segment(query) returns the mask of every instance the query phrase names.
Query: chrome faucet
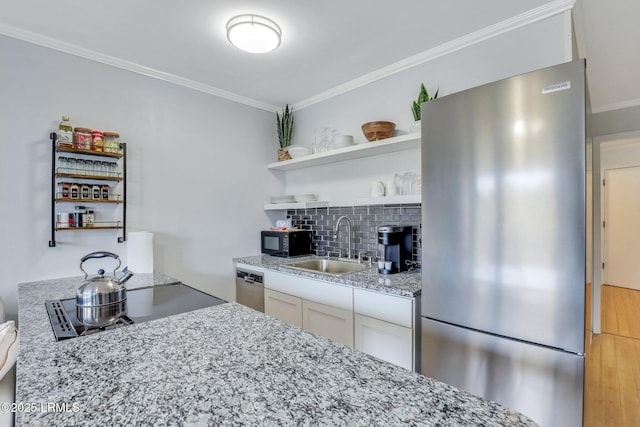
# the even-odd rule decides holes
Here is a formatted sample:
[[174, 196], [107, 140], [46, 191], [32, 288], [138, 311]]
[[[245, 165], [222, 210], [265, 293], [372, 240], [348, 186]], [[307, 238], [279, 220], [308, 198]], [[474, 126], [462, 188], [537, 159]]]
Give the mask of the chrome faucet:
[[348, 245], [348, 251], [347, 258], [350, 259], [352, 258], [352, 224], [348, 217], [343, 215], [339, 217], [336, 223], [333, 236], [334, 240], [338, 240], [339, 226], [344, 219], [347, 223], [347, 227], [348, 239], [347, 237]]

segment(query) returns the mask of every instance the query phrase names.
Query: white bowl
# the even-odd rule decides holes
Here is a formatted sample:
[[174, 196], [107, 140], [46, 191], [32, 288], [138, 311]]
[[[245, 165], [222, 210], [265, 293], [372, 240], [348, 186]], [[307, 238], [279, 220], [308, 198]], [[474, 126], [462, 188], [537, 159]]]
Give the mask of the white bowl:
[[309, 155], [311, 154], [311, 149], [307, 147], [298, 145], [292, 145], [287, 148], [287, 150], [289, 154], [293, 159]]
[[334, 144], [336, 148], [341, 148], [353, 145], [354, 140], [352, 135], [339, 135], [335, 137]]

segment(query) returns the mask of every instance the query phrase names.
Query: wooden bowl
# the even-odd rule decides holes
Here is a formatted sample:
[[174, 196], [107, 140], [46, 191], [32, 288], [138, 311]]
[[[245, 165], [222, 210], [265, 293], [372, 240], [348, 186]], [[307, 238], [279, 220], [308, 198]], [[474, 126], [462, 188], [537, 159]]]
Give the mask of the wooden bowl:
[[369, 122], [362, 125], [362, 129], [365, 136], [370, 142], [388, 138], [392, 136], [395, 130], [396, 125], [392, 122], [384, 121], [376, 121], [372, 122]]

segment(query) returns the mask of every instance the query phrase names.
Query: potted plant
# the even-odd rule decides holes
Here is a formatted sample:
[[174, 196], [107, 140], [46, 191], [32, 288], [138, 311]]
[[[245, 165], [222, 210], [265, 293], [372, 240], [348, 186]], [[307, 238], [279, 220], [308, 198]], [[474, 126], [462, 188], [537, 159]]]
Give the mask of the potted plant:
[[287, 149], [291, 144], [293, 132], [294, 118], [293, 108], [289, 108], [288, 103], [282, 112], [282, 117], [277, 111], [276, 114], [277, 132], [280, 145], [278, 152], [278, 159], [279, 161], [291, 159]]
[[412, 106], [412, 111], [414, 118], [415, 123], [411, 127], [411, 132], [416, 132], [420, 131], [421, 123], [421, 104], [437, 98], [438, 97], [439, 87], [438, 89], [433, 97], [430, 98], [427, 90], [423, 82], [417, 99], [413, 101]]

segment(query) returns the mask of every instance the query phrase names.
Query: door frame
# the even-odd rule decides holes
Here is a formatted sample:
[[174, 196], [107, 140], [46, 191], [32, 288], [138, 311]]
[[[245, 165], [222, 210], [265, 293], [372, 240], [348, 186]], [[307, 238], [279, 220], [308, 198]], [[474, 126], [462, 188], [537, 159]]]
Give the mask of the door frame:
[[[606, 265], [608, 257], [607, 246], [607, 236], [606, 225], [607, 216], [605, 216], [607, 199], [605, 196], [606, 191], [606, 185], [604, 182], [606, 175], [608, 171], [635, 168], [640, 168], [640, 161], [636, 161], [635, 164], [630, 164], [622, 166], [614, 166], [602, 168], [602, 177], [603, 187], [601, 193], [601, 233], [602, 237], [601, 246], [601, 262]], [[608, 274], [605, 266], [602, 273], [602, 284], [606, 283], [608, 280]]]
[[640, 162], [632, 159], [627, 159], [616, 163], [615, 167], [607, 162], [604, 153], [615, 149], [638, 144], [640, 140], [640, 131], [634, 131], [593, 137], [593, 158], [598, 160], [599, 167], [593, 170], [593, 180], [594, 184], [593, 189], [593, 204], [597, 202], [599, 206], [594, 206], [593, 217], [593, 223], [600, 225], [592, 227], [593, 233], [592, 240], [593, 248], [591, 300], [591, 332], [595, 334], [601, 334], [602, 307], [601, 302], [601, 290], [603, 282], [602, 278], [603, 274], [601, 266], [604, 255], [604, 245], [602, 221], [604, 214], [604, 192], [602, 186], [605, 169], [612, 169], [624, 167], [640, 166]]

